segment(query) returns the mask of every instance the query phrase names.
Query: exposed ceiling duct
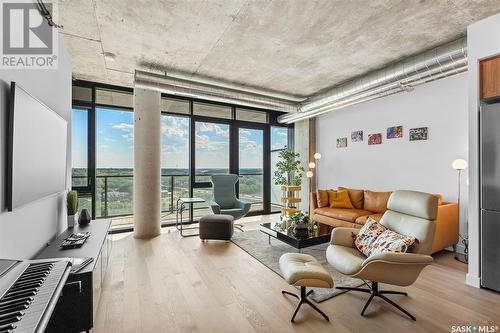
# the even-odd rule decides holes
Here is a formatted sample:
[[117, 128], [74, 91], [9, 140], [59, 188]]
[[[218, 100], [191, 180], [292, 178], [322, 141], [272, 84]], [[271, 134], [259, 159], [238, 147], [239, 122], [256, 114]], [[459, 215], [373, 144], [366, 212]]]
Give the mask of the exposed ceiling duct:
[[140, 88], [153, 89], [165, 93], [182, 96], [198, 98], [212, 101], [236, 104], [252, 107], [288, 112], [297, 111], [298, 103], [306, 99], [305, 98], [267, 90], [247, 87], [226, 82], [216, 81], [206, 78], [194, 78], [178, 72], [171, 72], [163, 74], [158, 74], [137, 70], [136, 69], [135, 74], [134, 86]]
[[297, 112], [282, 115], [277, 119], [281, 123], [291, 123], [317, 116], [321, 114], [363, 102], [404, 91], [411, 91], [415, 86], [445, 77], [467, 71], [467, 58], [466, 37], [460, 39], [407, 59], [348, 82], [311, 97], [300, 103]]
[[288, 112], [277, 119], [281, 123], [291, 123], [317, 116], [324, 113], [404, 91], [412, 91], [415, 86], [463, 72], [467, 70], [467, 56], [466, 39], [465, 37], [396, 63], [307, 98], [268, 90], [249, 87], [228, 82], [217, 81], [210, 78], [193, 76], [182, 72], [170, 71], [159, 74], [135, 70], [135, 87], [157, 90], [168, 94], [202, 99], [239, 105]]

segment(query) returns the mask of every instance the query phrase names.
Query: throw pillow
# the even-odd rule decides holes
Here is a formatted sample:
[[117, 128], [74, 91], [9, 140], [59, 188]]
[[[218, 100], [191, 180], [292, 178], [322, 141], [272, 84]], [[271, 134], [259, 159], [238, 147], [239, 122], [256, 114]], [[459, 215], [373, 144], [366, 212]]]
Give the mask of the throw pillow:
[[370, 255], [372, 255], [387, 252], [405, 253], [411, 245], [416, 242], [416, 238], [412, 236], [407, 236], [399, 234], [391, 230], [387, 230], [380, 234], [377, 238], [370, 246]]
[[387, 204], [390, 196], [393, 192], [376, 192], [365, 190], [364, 193], [364, 202], [363, 209], [376, 213], [384, 213], [387, 209]]
[[372, 243], [374, 243], [378, 236], [380, 236], [383, 232], [387, 230], [385, 227], [370, 217], [369, 217], [364, 225], [360, 230], [356, 237], [354, 242], [357, 249], [368, 257], [370, 255], [370, 251]]
[[349, 188], [342, 187], [338, 187], [338, 190], [347, 190], [349, 195], [350, 200], [355, 209], [363, 209], [364, 193], [364, 191], [362, 190], [353, 189]]
[[344, 191], [328, 191], [329, 203], [329, 207], [334, 208], [339, 208], [354, 209], [350, 201], [348, 193], [346, 190], [342, 190]]
[[318, 208], [321, 208], [329, 206], [329, 199], [328, 190], [319, 190], [318, 188], [317, 193], [317, 204]]

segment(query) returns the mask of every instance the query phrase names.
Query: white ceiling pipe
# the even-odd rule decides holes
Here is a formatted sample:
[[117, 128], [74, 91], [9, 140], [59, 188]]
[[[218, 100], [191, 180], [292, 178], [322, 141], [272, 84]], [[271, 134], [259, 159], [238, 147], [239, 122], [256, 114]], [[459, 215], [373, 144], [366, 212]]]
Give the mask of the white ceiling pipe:
[[294, 104], [290, 105], [270, 100], [254, 99], [248, 99], [246, 95], [237, 94], [237, 95], [216, 94], [208, 90], [202, 90], [177, 86], [164, 83], [154, 82], [147, 80], [143, 80], [136, 78], [134, 82], [134, 87], [148, 89], [179, 96], [197, 98], [217, 102], [232, 104], [237, 104], [243, 106], [266, 109], [276, 110], [286, 112], [296, 111], [296, 107]]
[[[444, 45], [410, 58], [367, 75], [338, 86], [323, 93], [313, 96], [302, 102], [297, 112], [283, 115], [278, 118], [279, 123], [291, 123], [316, 116], [335, 109], [340, 105], [346, 106], [377, 98], [386, 90], [391, 92], [395, 85], [400, 86], [399, 91], [407, 91], [412, 86], [461, 72], [467, 69], [466, 39], [462, 38], [458, 40]], [[351, 101], [346, 105], [345, 100]]]
[[[290, 116], [287, 123], [291, 123], [302, 120], [308, 119], [326, 113], [353, 105], [372, 100], [390, 95], [404, 91], [407, 87], [398, 85], [400, 83], [393, 83], [385, 86], [369, 90], [365, 92], [341, 99], [335, 102], [332, 102], [327, 105], [308, 112], [299, 112], [286, 115]], [[467, 67], [465, 64], [464, 66], [428, 77], [421, 78], [417, 80], [412, 81], [411, 87], [428, 82], [467, 71]]]
[[166, 93], [183, 96], [192, 97], [214, 101], [238, 104], [245, 106], [264, 108], [269, 109], [287, 112], [296, 111], [298, 106], [297, 102], [269, 96], [264, 94], [264, 92], [258, 93], [241, 90], [236, 87], [229, 88], [218, 85], [192, 81], [182, 78], [150, 73], [142, 71], [136, 70], [135, 75], [134, 85], [142, 88], [153, 89]]

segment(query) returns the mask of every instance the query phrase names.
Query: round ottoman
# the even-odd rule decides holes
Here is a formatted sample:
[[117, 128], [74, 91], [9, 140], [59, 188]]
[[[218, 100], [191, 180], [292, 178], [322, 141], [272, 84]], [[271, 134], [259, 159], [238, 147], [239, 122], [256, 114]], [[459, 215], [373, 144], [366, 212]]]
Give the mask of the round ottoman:
[[214, 215], [207, 215], [200, 218], [199, 223], [199, 236], [201, 240], [205, 240], [209, 239], [216, 240], [230, 240], [233, 234], [233, 223], [234, 219], [232, 215], [219, 214]]
[[314, 257], [306, 254], [294, 253], [284, 253], [279, 260], [279, 266], [284, 279], [291, 285], [298, 286], [300, 287], [300, 297], [297, 295], [284, 290], [282, 293], [297, 298], [299, 302], [293, 315], [291, 321], [293, 322], [302, 304], [307, 304], [310, 306], [320, 314], [327, 320], [329, 320], [328, 316], [312, 303], [307, 297], [306, 287], [333, 288], [333, 280], [330, 275]]

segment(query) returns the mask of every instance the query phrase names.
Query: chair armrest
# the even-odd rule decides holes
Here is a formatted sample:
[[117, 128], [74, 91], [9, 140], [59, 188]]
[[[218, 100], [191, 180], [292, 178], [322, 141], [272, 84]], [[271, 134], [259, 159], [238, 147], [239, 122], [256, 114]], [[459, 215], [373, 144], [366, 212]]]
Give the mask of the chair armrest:
[[239, 200], [237, 200], [237, 206], [242, 209], [243, 209], [245, 215], [249, 212], [251, 207], [251, 203], [246, 202]]
[[214, 201], [210, 201], [210, 205], [212, 210], [214, 214], [220, 214], [220, 205], [219, 205]]
[[378, 261], [383, 261], [388, 263], [401, 264], [422, 264], [426, 265], [432, 263], [433, 259], [431, 256], [427, 255], [411, 253], [404, 253], [384, 252], [386, 253], [381, 253], [373, 255], [369, 257], [363, 262], [362, 266], [366, 266], [370, 263]]
[[338, 245], [348, 247], [355, 247], [354, 243], [353, 234], [357, 235], [359, 231], [360, 230], [356, 228], [340, 227], [335, 227], [332, 232], [330, 244], [334, 245]]

